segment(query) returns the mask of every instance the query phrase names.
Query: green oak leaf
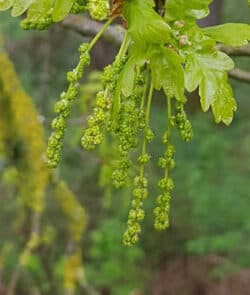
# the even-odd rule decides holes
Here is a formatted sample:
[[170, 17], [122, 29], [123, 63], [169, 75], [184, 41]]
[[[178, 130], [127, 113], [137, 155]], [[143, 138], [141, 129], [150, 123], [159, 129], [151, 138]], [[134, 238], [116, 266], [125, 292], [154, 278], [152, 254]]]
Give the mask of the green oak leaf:
[[197, 59], [200, 65], [203, 69], [214, 69], [220, 71], [227, 71], [233, 68], [234, 68], [234, 63], [232, 59], [226, 54], [222, 52], [218, 51], [214, 51], [214, 52], [210, 54], [206, 53], [201, 54], [197, 54]]
[[[229, 126], [233, 118], [233, 114], [236, 109], [236, 104], [232, 92], [231, 86], [229, 85], [226, 72], [234, 67], [234, 64], [230, 57], [223, 53], [214, 50], [213, 52], [201, 53], [197, 52], [187, 55], [185, 69], [185, 86], [188, 91], [193, 92], [199, 85], [199, 92], [202, 111], [206, 112], [211, 106], [217, 123], [222, 122]], [[225, 94], [226, 95], [222, 95], [222, 88]]]
[[250, 25], [246, 24], [236, 23], [228, 23], [226, 24], [204, 28], [203, 31], [204, 33], [212, 38], [217, 41], [231, 46], [239, 46], [246, 45], [250, 39]]
[[233, 96], [233, 93], [232, 88], [228, 82], [228, 78], [226, 73], [220, 72], [216, 72], [215, 74], [217, 85], [214, 102], [213, 101], [212, 107], [213, 115], [214, 113], [215, 122], [218, 123], [222, 122], [229, 126], [232, 121], [233, 117], [233, 115], [237, 108], [237, 105], [235, 100]]
[[31, 5], [28, 11], [27, 18], [28, 19], [34, 21], [38, 20], [43, 17], [47, 15], [49, 11], [53, 8], [54, 2], [54, 0], [35, 0]]
[[131, 95], [134, 86], [134, 82], [136, 66], [142, 66], [146, 61], [149, 57], [148, 48], [140, 43], [136, 43], [131, 46], [131, 47], [129, 51], [129, 57], [122, 71], [120, 76], [121, 90], [123, 94], [123, 95], [127, 97]]
[[216, 78], [215, 73], [215, 71], [206, 69], [203, 69], [202, 75], [199, 86], [199, 91], [201, 106], [203, 111], [206, 112], [214, 102], [215, 100], [217, 88], [218, 87]]
[[166, 47], [160, 46], [153, 46], [150, 50], [150, 61], [152, 76], [153, 83], [155, 89], [159, 90], [163, 88], [167, 96], [171, 97], [175, 96], [177, 100], [183, 101], [184, 97], [184, 73], [182, 65], [182, 60], [180, 56], [172, 49]]
[[54, 22], [58, 22], [60, 21], [67, 16], [71, 9], [75, 1], [73, 0], [56, 0], [53, 12], [53, 20]]
[[121, 85], [121, 90], [124, 96], [128, 97], [129, 96], [130, 96], [133, 90], [134, 84], [135, 72], [135, 68], [136, 64], [134, 60], [132, 58], [130, 59], [129, 59], [123, 69], [120, 77], [122, 86]]
[[121, 94], [122, 94], [126, 97], [130, 96], [132, 93], [134, 86], [135, 71], [137, 66], [140, 66], [144, 64], [148, 58], [148, 48], [141, 43], [134, 43], [129, 50], [128, 59], [121, 72], [118, 79], [115, 92], [114, 94], [113, 103], [112, 115], [113, 117], [117, 116], [118, 112], [119, 112], [121, 103], [120, 102]]
[[127, 97], [131, 94], [133, 89], [134, 83], [135, 72], [136, 66], [141, 66], [148, 60], [150, 61], [150, 65], [152, 74], [152, 78], [155, 89], [160, 90], [162, 87], [169, 97], [175, 96], [178, 100], [182, 100], [184, 97], [184, 73], [182, 65], [182, 60], [180, 56], [172, 49], [162, 46], [156, 45], [152, 45], [148, 47], [144, 47], [139, 44], [134, 44], [131, 48], [129, 54], [129, 58], [122, 71], [118, 83], [120, 85], [123, 95]]
[[13, 8], [11, 14], [14, 18], [15, 17], [22, 15], [29, 7], [34, 1], [35, 0], [14, 0], [13, 3]]
[[208, 70], [203, 72], [203, 76], [200, 83], [199, 93], [202, 107], [205, 112], [211, 105], [216, 124], [222, 122], [228, 125], [232, 122], [233, 116], [236, 109], [236, 103], [234, 98], [232, 89], [228, 81], [227, 73], [214, 70]]
[[199, 85], [202, 77], [202, 71], [199, 63], [194, 54], [191, 54], [187, 56], [185, 67], [185, 87], [189, 92], [193, 92]]
[[213, 1], [211, 0], [188, 0], [190, 1], [184, 0], [166, 0], [166, 12], [165, 17], [167, 21], [179, 20], [194, 19], [201, 19], [207, 16], [209, 12], [209, 4]]
[[8, 9], [12, 7], [13, 4], [13, 0], [0, 0], [0, 11], [8, 10]]
[[128, 30], [134, 42], [145, 43], [162, 43], [170, 41], [172, 32], [170, 27], [164, 20], [154, 9], [155, 3], [151, 0], [146, 1], [144, 0], [127, 0], [124, 4], [122, 13], [126, 20], [128, 25]]

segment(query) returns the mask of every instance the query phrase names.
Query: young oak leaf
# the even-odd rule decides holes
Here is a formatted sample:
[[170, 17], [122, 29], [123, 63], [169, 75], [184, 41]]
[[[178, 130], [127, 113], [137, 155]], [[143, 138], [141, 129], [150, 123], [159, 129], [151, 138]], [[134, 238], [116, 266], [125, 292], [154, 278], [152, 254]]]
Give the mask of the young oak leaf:
[[29, 7], [34, 1], [35, 0], [14, 0], [13, 3], [13, 8], [11, 14], [14, 18], [15, 17], [22, 15]]
[[222, 122], [228, 126], [232, 121], [234, 113], [236, 110], [236, 103], [234, 98], [232, 89], [228, 81], [227, 73], [214, 70], [205, 71], [201, 80], [199, 89], [199, 93], [201, 100], [202, 110], [206, 111], [211, 105], [216, 124]]
[[136, 66], [142, 66], [149, 58], [149, 48], [140, 43], [134, 43], [130, 48], [129, 53], [129, 57], [122, 71], [120, 76], [121, 90], [124, 96], [127, 97], [131, 95], [134, 86], [134, 82]]
[[133, 41], [137, 43], [162, 43], [167, 42], [171, 40], [171, 28], [164, 20], [154, 9], [155, 4], [153, 0], [147, 0], [149, 1], [141, 0], [128, 0], [124, 2], [122, 13], [127, 22], [128, 26], [128, 31], [131, 36]]
[[182, 65], [182, 60], [180, 56], [172, 49], [166, 47], [160, 46], [153, 46], [150, 50], [150, 62], [153, 82], [155, 89], [159, 90], [163, 88], [167, 96], [172, 97], [176, 97], [176, 99], [182, 101], [184, 98], [184, 71]]
[[183, 100], [184, 96], [184, 71], [182, 65], [182, 60], [180, 56], [172, 49], [162, 46], [156, 45], [152, 45], [147, 47], [140, 44], [133, 44], [129, 52], [129, 58], [124, 67], [120, 75], [119, 79], [118, 84], [121, 89], [124, 96], [128, 97], [132, 92], [134, 86], [134, 82], [135, 72], [136, 66], [140, 66], [144, 64], [148, 60], [150, 63], [151, 70], [153, 83], [156, 90], [163, 88], [167, 95], [171, 97], [175, 96], [179, 100]]
[[226, 73], [224, 72], [217, 72], [215, 73], [214, 73], [216, 80], [217, 84], [214, 101], [212, 105], [212, 109], [214, 116], [216, 124], [217, 123], [223, 122], [224, 124], [229, 125], [232, 121], [234, 113], [237, 109], [237, 105], [235, 100], [233, 96], [232, 86], [228, 83], [228, 77]]
[[2, 11], [7, 10], [11, 8], [13, 4], [13, 0], [4, 0], [0, 1], [0, 11]]
[[215, 40], [224, 44], [231, 46], [239, 46], [246, 45], [250, 39], [250, 25], [246, 24], [236, 23], [228, 23], [226, 24], [225, 24], [209, 27], [203, 29], [203, 33], [209, 36]]
[[144, 46], [144, 44], [140, 43], [134, 43], [130, 48], [128, 56], [128, 59], [123, 68], [120, 74], [117, 82], [116, 89], [114, 94], [112, 114], [114, 118], [118, 114], [120, 107], [120, 101], [121, 93], [126, 97], [130, 96], [132, 92], [134, 87], [134, 83], [136, 66], [140, 66], [144, 64], [148, 58], [148, 47]]
[[184, 98], [184, 72], [181, 57], [172, 49], [154, 44], [147, 47], [140, 43], [135, 43], [130, 48], [128, 61], [126, 63], [121, 72], [118, 80], [114, 97], [113, 113], [114, 115], [118, 113], [120, 105], [120, 92], [127, 97], [132, 93], [134, 85], [135, 71], [137, 66], [141, 66], [147, 61], [149, 61], [151, 69], [152, 77], [154, 88], [158, 90], [163, 89], [167, 96], [172, 97], [176, 97], [176, 99], [182, 101]]
[[29, 8], [26, 20], [36, 21], [43, 17], [47, 15], [49, 11], [53, 8], [54, 2], [54, 0], [35, 0], [31, 5]]
[[186, 59], [185, 70], [185, 87], [189, 92], [193, 92], [199, 85], [202, 78], [202, 70], [198, 61], [195, 54], [189, 54]]
[[165, 17], [167, 21], [179, 20], [194, 19], [199, 19], [203, 18], [207, 16], [209, 12], [209, 4], [213, 1], [211, 0], [188, 0], [190, 1], [184, 0], [166, 0], [166, 12]]
[[[190, 92], [194, 91], [199, 85], [199, 92], [202, 111], [206, 112], [211, 106], [212, 108], [216, 123], [223, 122], [227, 125], [229, 125], [233, 118], [233, 114], [236, 109], [236, 103], [233, 97], [231, 86], [228, 83], [226, 71], [233, 68], [234, 64], [230, 57], [221, 52], [214, 51], [212, 54], [204, 53], [194, 53], [187, 56], [185, 68], [185, 87]], [[222, 92], [223, 89], [224, 95]]]
[[53, 20], [53, 21], [58, 22], [65, 18], [67, 16], [71, 9], [75, 1], [73, 0], [56, 0], [55, 5], [53, 11], [53, 16], [52, 14]]
[[135, 75], [135, 71], [137, 66], [141, 66], [145, 63], [148, 58], [148, 48], [144, 46], [143, 47], [141, 43], [134, 43], [131, 47], [129, 51], [129, 57], [120, 74], [117, 82], [115, 91], [113, 99], [113, 103], [112, 114], [113, 118], [116, 117], [120, 109], [121, 101], [120, 102], [122, 93], [125, 97], [131, 96], [134, 86]]
[[198, 52], [197, 56], [196, 54], [198, 62], [203, 69], [209, 69], [221, 71], [227, 71], [233, 68], [234, 67], [234, 63], [232, 59], [226, 54], [222, 52], [218, 51], [214, 51], [211, 53], [205, 53], [199, 54]]

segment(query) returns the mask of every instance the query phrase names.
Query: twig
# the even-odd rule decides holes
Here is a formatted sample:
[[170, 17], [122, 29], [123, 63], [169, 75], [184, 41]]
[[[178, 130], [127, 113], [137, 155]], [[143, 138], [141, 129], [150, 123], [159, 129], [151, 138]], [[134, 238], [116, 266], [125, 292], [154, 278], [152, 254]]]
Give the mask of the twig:
[[[92, 20], [86, 16], [70, 15], [72, 16], [68, 16], [65, 20], [61, 22], [61, 26], [67, 29], [73, 30], [81, 35], [85, 36], [91, 36], [95, 35], [99, 32], [103, 25], [102, 23], [98, 22]], [[124, 35], [124, 29], [119, 25], [112, 25], [104, 32], [103, 36], [107, 41], [120, 45], [123, 39]]]
[[[41, 216], [40, 212], [33, 212], [32, 219], [31, 230], [30, 239], [26, 245], [24, 251], [25, 252], [31, 253], [34, 249], [34, 245], [29, 245], [29, 241], [31, 241], [33, 236], [35, 235], [37, 236], [39, 235], [40, 227], [40, 220]], [[11, 277], [9, 286], [8, 287], [7, 291], [7, 295], [14, 295], [17, 284], [20, 277], [24, 268], [24, 266], [19, 262]]]
[[250, 72], [246, 71], [236, 68], [234, 69], [229, 71], [229, 76], [234, 79], [242, 82], [249, 83], [250, 83]]
[[18, 265], [13, 273], [11, 277], [10, 283], [7, 290], [6, 294], [9, 295], [14, 295], [15, 289], [20, 276], [22, 272], [22, 267], [19, 263]]
[[218, 44], [217, 47], [219, 50], [231, 56], [250, 56], [250, 44], [244, 46], [238, 47], [233, 47], [220, 44]]
[[44, 114], [46, 113], [47, 99], [49, 92], [49, 84], [50, 78], [51, 64], [52, 46], [51, 42], [52, 38], [52, 30], [51, 28], [48, 32], [48, 37], [41, 48], [41, 52], [42, 68], [40, 80], [39, 103], [40, 111], [43, 115]]

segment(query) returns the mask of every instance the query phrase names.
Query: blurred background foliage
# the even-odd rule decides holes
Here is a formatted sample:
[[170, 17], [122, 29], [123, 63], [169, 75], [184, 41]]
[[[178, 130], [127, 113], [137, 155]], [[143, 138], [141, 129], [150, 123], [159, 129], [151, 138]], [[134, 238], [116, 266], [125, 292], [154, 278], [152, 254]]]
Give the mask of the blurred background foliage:
[[[178, 137], [174, 139], [177, 150], [177, 166], [173, 175], [176, 184], [171, 207], [171, 227], [169, 231], [158, 233], [152, 228], [153, 204], [157, 191], [151, 190], [151, 197], [147, 201], [147, 213], [141, 240], [137, 246], [129, 248], [123, 246], [121, 239], [125, 224], [131, 195], [129, 189], [114, 191], [109, 185], [109, 170], [107, 165], [110, 155], [110, 147], [105, 146], [95, 153], [84, 152], [79, 145], [79, 139], [95, 93], [100, 88], [100, 75], [98, 71], [113, 58], [114, 46], [104, 41], [93, 52], [95, 63], [83, 79], [81, 95], [76, 102], [66, 137], [63, 160], [55, 174], [65, 181], [86, 209], [89, 217], [88, 229], [82, 237], [81, 246], [84, 250], [83, 264], [87, 282], [99, 293], [87, 293], [79, 288], [78, 294], [110, 294], [114, 295], [137, 294], [175, 294], [211, 294], [205, 288], [202, 292], [187, 288], [179, 289], [162, 282], [177, 279], [168, 275], [168, 271], [175, 261], [186, 261], [187, 257], [192, 257], [192, 262], [195, 266], [197, 257], [218, 257], [219, 261], [209, 274], [204, 271], [205, 282], [210, 277], [220, 279], [250, 267], [250, 188], [249, 184], [250, 172], [250, 85], [232, 81], [239, 108], [235, 119], [230, 127], [219, 126], [214, 123], [211, 115], [201, 113], [196, 96], [192, 97], [188, 111], [193, 127], [195, 136], [193, 141], [187, 144], [181, 142]], [[15, 66], [24, 89], [33, 97], [47, 135], [53, 111], [53, 105], [62, 89], [66, 86], [65, 73], [74, 66], [77, 60], [77, 47], [83, 38], [56, 25], [47, 32], [24, 32], [19, 28], [18, 19], [11, 18], [8, 13], [1, 13], [0, 30], [4, 38], [5, 47]], [[65, 262], [63, 255], [66, 247], [64, 218], [51, 197], [52, 192], [48, 189], [46, 210], [42, 219], [42, 233], [54, 247], [44, 247], [33, 253], [18, 285], [17, 294], [61, 294], [62, 269]], [[24, 234], [16, 229], [26, 230], [19, 225], [24, 221], [15, 201], [16, 193], [13, 183], [16, 173], [15, 169], [6, 171], [0, 160], [0, 294], [10, 279], [11, 275], [15, 269]], [[249, 23], [250, 13], [245, 0], [228, 0], [222, 2], [222, 12], [219, 22], [244, 22]], [[154, 97], [152, 128], [158, 134], [163, 134], [165, 129], [165, 114], [162, 110], [162, 98]], [[250, 69], [250, 60], [245, 57], [235, 58], [236, 65], [245, 70]], [[156, 160], [162, 152], [160, 143], [155, 140], [151, 145], [151, 154]], [[161, 171], [157, 166], [149, 166], [148, 173], [151, 180], [159, 179]], [[195, 279], [187, 267], [188, 284]], [[172, 271], [182, 273], [182, 263]]]

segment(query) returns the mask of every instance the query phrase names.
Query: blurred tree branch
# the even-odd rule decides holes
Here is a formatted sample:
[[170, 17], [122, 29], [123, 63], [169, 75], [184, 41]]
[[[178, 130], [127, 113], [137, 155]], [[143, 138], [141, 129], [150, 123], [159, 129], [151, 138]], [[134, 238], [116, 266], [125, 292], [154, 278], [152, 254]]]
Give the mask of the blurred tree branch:
[[220, 44], [218, 44], [217, 48], [221, 51], [231, 56], [249, 56], [250, 58], [250, 44], [244, 46], [238, 47], [233, 47]]
[[[83, 36], [87, 37], [91, 37], [95, 35], [99, 32], [103, 25], [99, 22], [94, 21], [84, 15], [83, 16], [73, 15], [72, 15], [67, 17], [63, 22], [62, 20], [61, 26], [67, 29], [73, 30]], [[123, 39], [124, 33], [124, 29], [119, 25], [112, 25], [105, 31], [104, 35], [103, 35], [105, 39], [113, 43], [120, 45]]]
[[246, 71], [236, 68], [234, 69], [229, 71], [229, 76], [232, 78], [242, 82], [250, 83], [250, 72]]

